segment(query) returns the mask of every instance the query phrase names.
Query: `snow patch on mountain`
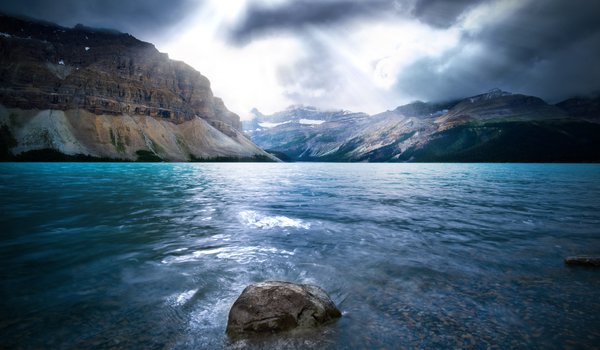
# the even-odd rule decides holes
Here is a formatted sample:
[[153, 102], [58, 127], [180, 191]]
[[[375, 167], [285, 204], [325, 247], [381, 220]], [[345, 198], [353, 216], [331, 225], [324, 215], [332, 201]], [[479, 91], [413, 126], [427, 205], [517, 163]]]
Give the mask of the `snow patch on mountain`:
[[299, 122], [299, 124], [306, 125], [319, 125], [325, 122], [325, 120], [304, 119], [300, 119]]
[[262, 122], [258, 123], [259, 126], [263, 128], [270, 128], [277, 127], [277, 126], [290, 123], [292, 121], [287, 121], [278, 123], [268, 122]]

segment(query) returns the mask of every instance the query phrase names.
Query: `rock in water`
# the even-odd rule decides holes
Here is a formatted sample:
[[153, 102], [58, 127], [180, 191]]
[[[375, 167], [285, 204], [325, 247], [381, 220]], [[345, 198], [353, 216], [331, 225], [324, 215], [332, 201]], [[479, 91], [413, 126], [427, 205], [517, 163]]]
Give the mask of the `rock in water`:
[[276, 281], [269, 281], [251, 285], [246, 288], [235, 302], [230, 310], [227, 327], [227, 334], [231, 336], [247, 334], [264, 333], [273, 333], [291, 330], [297, 328], [313, 328], [340, 317], [341, 313], [324, 290], [317, 286], [305, 284], [298, 284]]
[[572, 266], [587, 266], [600, 267], [600, 256], [573, 256], [565, 258], [565, 264]]

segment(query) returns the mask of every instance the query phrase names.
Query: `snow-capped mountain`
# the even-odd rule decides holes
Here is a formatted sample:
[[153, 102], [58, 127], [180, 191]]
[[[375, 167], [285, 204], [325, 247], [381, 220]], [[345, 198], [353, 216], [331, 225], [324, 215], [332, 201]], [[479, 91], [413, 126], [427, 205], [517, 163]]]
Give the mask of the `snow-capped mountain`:
[[[590, 118], [599, 111], [593, 109], [594, 103], [585, 103], [579, 100], [551, 106], [538, 97], [515, 94], [495, 89], [486, 93], [458, 100], [438, 103], [415, 102], [372, 116], [361, 113], [321, 111], [311, 107], [292, 107], [271, 116], [266, 116], [255, 110], [253, 120], [244, 122], [244, 129], [260, 147], [291, 160], [304, 161], [474, 161], [479, 162], [600, 161], [600, 118]], [[585, 111], [585, 118], [576, 115], [575, 111]], [[318, 123], [302, 123], [303, 120], [318, 121]]]

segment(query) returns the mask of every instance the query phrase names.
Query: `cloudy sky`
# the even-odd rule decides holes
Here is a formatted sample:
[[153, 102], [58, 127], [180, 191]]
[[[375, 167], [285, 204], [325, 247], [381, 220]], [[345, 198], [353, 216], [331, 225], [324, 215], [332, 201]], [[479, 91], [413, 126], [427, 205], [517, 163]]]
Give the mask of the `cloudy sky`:
[[0, 11], [43, 19], [67, 26], [82, 24], [117, 29], [153, 43], [172, 58], [185, 61], [209, 78], [216, 95], [222, 97], [229, 108], [245, 118], [254, 106], [265, 113], [272, 113], [294, 104], [377, 113], [414, 100], [437, 101], [477, 94], [495, 88], [539, 96], [552, 103], [573, 95], [600, 94], [600, 1], [592, 0], [169, 0], [52, 0], [2, 0]]

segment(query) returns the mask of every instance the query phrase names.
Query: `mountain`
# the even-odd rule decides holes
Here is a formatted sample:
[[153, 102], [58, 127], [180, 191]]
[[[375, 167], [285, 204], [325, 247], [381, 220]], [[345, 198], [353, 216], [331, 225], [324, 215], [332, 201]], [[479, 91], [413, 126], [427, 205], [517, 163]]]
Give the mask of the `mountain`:
[[[259, 115], [252, 121], [244, 123], [246, 131], [256, 144], [276, 154], [298, 161], [354, 161], [387, 162], [393, 161], [440, 162], [600, 162], [600, 121], [596, 100], [575, 103], [567, 102], [551, 106], [538, 97], [510, 93], [496, 89], [486, 93], [462, 99], [440, 103], [415, 102], [372, 116], [358, 113], [342, 112], [321, 112], [311, 109], [294, 108], [269, 116]], [[301, 118], [308, 112], [313, 120], [320, 120], [320, 123], [300, 123]]]
[[563, 110], [568, 114], [574, 117], [585, 119], [591, 121], [600, 121], [600, 96], [594, 98], [584, 97], [580, 97], [570, 98], [555, 105]]
[[[260, 142], [262, 148], [276, 155], [280, 158], [292, 160], [317, 160], [327, 157], [328, 152], [338, 144], [342, 143], [353, 135], [349, 125], [358, 124], [362, 121], [368, 121], [368, 115], [361, 113], [353, 113], [345, 111], [320, 111], [313, 107], [293, 106], [283, 111], [267, 117], [254, 109], [254, 120], [243, 122], [244, 129], [251, 138]], [[325, 129], [320, 127], [326, 123]], [[321, 134], [320, 130], [327, 130]]]
[[213, 96], [208, 79], [185, 63], [169, 59], [167, 54], [161, 53], [151, 44], [139, 40], [130, 35], [110, 30], [89, 28], [79, 25], [73, 28], [65, 28], [49, 23], [0, 15], [0, 157], [4, 160], [96, 160], [100, 159], [121, 160], [159, 160], [174, 161], [236, 159], [274, 159], [249, 140], [242, 132], [239, 117], [227, 109], [222, 100]]

